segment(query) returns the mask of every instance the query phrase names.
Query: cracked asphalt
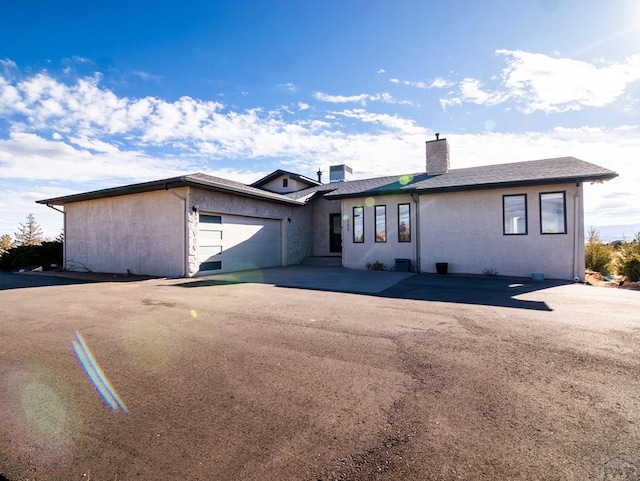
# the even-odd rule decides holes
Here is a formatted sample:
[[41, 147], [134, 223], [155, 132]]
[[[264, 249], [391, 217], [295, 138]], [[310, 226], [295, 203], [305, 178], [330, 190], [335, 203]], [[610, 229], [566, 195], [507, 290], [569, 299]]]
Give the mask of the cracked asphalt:
[[[639, 480], [640, 472], [640, 292], [516, 279], [415, 275], [377, 284], [366, 293], [332, 292], [329, 270], [270, 270], [256, 277], [185, 279], [96, 279], [92, 281], [0, 274], [0, 476], [11, 480], [364, 480]], [[87, 376], [71, 343], [81, 339], [127, 410], [111, 409], [95, 387], [99, 380]], [[368, 275], [386, 274], [365, 271], [350, 280], [354, 292]], [[299, 280], [323, 277], [323, 286], [315, 289], [313, 283]]]

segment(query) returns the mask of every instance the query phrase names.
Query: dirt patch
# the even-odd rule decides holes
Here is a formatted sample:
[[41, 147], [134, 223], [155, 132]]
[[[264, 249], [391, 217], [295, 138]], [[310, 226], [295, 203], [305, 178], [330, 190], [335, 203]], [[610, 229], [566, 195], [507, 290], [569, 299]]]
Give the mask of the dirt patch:
[[593, 271], [587, 270], [585, 274], [585, 284], [598, 287], [616, 288], [620, 288], [632, 290], [640, 290], [640, 282], [629, 282], [622, 276], [615, 276], [607, 277], [597, 272]]

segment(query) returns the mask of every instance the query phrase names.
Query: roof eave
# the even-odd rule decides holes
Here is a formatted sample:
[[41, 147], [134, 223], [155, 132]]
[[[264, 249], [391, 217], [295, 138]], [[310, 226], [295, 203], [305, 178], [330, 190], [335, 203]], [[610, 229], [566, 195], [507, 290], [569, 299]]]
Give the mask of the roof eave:
[[599, 174], [587, 176], [572, 176], [560, 178], [548, 179], [529, 179], [517, 181], [511, 181], [491, 183], [463, 185], [457, 186], [452, 186], [416, 188], [412, 191], [419, 194], [433, 193], [454, 192], [477, 190], [484, 190], [504, 188], [524, 186], [543, 185], [551, 185], [573, 183], [608, 181], [618, 176], [617, 172], [610, 174]]
[[616, 172], [599, 174], [575, 176], [571, 176], [549, 179], [528, 179], [516, 181], [511, 181], [490, 183], [458, 185], [454, 186], [428, 187], [423, 188], [407, 186], [401, 189], [391, 189], [382, 191], [374, 189], [354, 193], [334, 194], [325, 194], [325, 199], [334, 200], [372, 196], [398, 195], [416, 193], [420, 194], [469, 191], [474, 190], [484, 190], [523, 186], [540, 185], [551, 185], [578, 182], [590, 182], [607, 181], [619, 177]]
[[286, 204], [297, 205], [304, 205], [304, 203], [296, 200], [284, 197], [279, 197], [235, 190], [231, 187], [227, 187], [219, 185], [215, 185], [185, 176], [139, 184], [112, 188], [91, 192], [75, 194], [54, 198], [39, 200], [35, 203], [46, 205], [63, 205], [71, 203], [115, 197], [175, 188], [182, 187], [196, 187], [203, 188], [207, 190], [219, 191], [236, 195], [246, 197]]

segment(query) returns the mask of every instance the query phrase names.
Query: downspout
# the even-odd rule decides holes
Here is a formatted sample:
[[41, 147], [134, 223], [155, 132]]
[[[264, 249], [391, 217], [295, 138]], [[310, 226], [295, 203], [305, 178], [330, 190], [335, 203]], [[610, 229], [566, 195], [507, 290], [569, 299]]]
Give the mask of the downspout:
[[415, 270], [419, 274], [421, 271], [420, 243], [421, 234], [420, 229], [420, 197], [414, 193], [410, 193], [416, 207], [415, 209], [416, 227], [416, 231], [415, 240], [416, 238], [415, 247], [415, 261], [416, 265]]
[[46, 206], [54, 210], [63, 214], [63, 259], [62, 268], [66, 270], [67, 266], [67, 253], [66, 230], [66, 211], [57, 208], [50, 204], [46, 204]]
[[580, 277], [578, 273], [579, 243], [579, 217], [581, 197], [580, 196], [580, 182], [576, 182], [576, 192], [574, 195], [574, 251], [573, 256], [574, 278], [574, 282], [580, 282]]

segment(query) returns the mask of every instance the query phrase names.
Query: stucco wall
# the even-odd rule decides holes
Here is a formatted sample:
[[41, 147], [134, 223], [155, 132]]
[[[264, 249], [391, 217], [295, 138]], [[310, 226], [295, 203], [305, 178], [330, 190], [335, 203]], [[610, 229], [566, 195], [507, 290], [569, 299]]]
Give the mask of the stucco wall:
[[127, 273], [166, 276], [182, 276], [185, 271], [185, 203], [179, 196], [186, 197], [187, 188], [136, 194], [67, 204], [65, 208], [66, 214], [66, 227], [65, 238], [66, 250], [65, 267], [70, 270], [81, 270], [88, 269], [94, 272]]
[[[496, 271], [500, 275], [529, 277], [534, 273], [543, 273], [545, 278], [574, 280], [574, 255], [577, 255], [577, 275], [582, 280], [584, 275], [584, 246], [582, 218], [582, 188], [572, 183], [557, 185], [424, 195], [420, 196], [420, 230], [421, 271], [426, 272], [436, 272], [435, 262], [448, 262], [449, 273], [465, 273], [480, 274], [489, 269]], [[566, 208], [567, 234], [540, 234], [540, 192], [566, 191]], [[524, 235], [503, 235], [503, 210], [502, 199], [504, 194], [527, 194], [527, 211], [528, 233]], [[580, 195], [578, 202], [578, 227], [574, 229], [574, 198], [576, 194]]]
[[330, 252], [330, 219], [329, 215], [334, 213], [341, 214], [341, 200], [327, 200], [321, 197], [312, 201], [313, 215], [313, 256], [339, 256], [342, 254]]
[[[196, 204], [201, 212], [205, 212], [270, 218], [283, 220], [282, 225], [282, 236], [283, 244], [282, 261], [283, 265], [297, 264], [312, 253], [312, 209], [310, 205], [300, 206], [275, 203], [218, 192], [213, 192], [201, 189], [191, 188], [189, 196], [189, 209]], [[189, 218], [189, 236], [188, 275], [195, 275], [198, 269], [197, 235], [198, 229], [198, 216], [191, 214]]]
[[[309, 184], [297, 180], [289, 177], [291, 175], [283, 175], [278, 177], [263, 185], [262, 188], [269, 191], [280, 193], [287, 193], [299, 191], [309, 187]], [[283, 179], [288, 179], [288, 183], [287, 187], [283, 187]]]
[[[409, 194], [398, 196], [386, 196], [365, 198], [347, 199], [343, 200], [343, 265], [348, 268], [365, 269], [367, 263], [382, 262], [387, 269], [394, 267], [396, 258], [410, 259], [413, 267], [416, 261], [416, 205]], [[398, 242], [398, 204], [411, 204], [411, 242]], [[375, 243], [375, 218], [374, 205], [386, 205], [387, 243]], [[364, 206], [364, 243], [353, 243], [353, 230], [352, 218], [354, 206]]]

